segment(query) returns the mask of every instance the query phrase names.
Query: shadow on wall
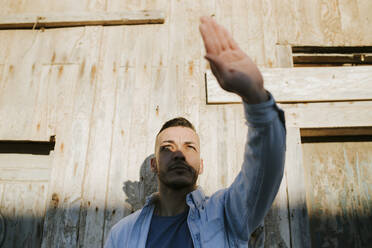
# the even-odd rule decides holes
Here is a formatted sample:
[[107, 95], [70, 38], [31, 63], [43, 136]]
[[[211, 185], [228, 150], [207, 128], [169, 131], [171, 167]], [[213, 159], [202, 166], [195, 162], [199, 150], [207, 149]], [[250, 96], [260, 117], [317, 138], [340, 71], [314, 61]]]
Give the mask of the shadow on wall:
[[151, 171], [150, 164], [151, 159], [154, 158], [154, 154], [151, 154], [145, 159], [140, 168], [140, 181], [125, 181], [123, 184], [123, 190], [126, 194], [127, 198], [126, 202], [132, 207], [131, 212], [133, 212], [143, 207], [145, 203], [147, 197], [158, 190], [158, 186], [157, 177], [155, 173]]
[[[30, 215], [18, 215], [14, 212], [10, 215], [6, 215], [5, 212], [1, 212], [3, 206], [0, 206], [0, 247], [40, 247], [41, 239], [45, 240], [44, 247], [55, 247], [63, 241], [64, 247], [77, 247], [79, 243], [82, 244], [84, 239], [85, 225], [88, 212], [95, 212], [95, 210], [88, 206], [82, 206], [65, 209], [56, 204], [54, 208], [47, 209], [47, 216], [48, 222], [53, 224], [48, 226], [48, 230], [43, 230], [46, 219], [37, 217]], [[366, 215], [355, 212], [347, 212], [333, 215], [326, 211], [309, 217], [312, 247], [352, 247], [361, 248], [368, 247], [372, 242], [372, 233], [369, 228], [372, 226], [372, 212]], [[252, 240], [255, 248], [270, 247], [291, 247], [289, 236], [295, 233], [290, 234], [288, 223], [288, 209], [283, 209], [273, 206], [265, 218], [264, 227], [259, 227], [255, 232]], [[140, 181], [125, 181], [123, 184], [123, 190], [127, 196], [127, 202], [130, 206], [127, 213], [133, 212], [144, 205], [146, 197], [157, 191], [158, 186], [156, 174], [153, 173], [150, 168], [150, 160], [155, 156], [152, 154], [145, 159], [140, 168]], [[294, 210], [300, 212], [306, 211], [306, 206], [295, 206]], [[57, 216], [65, 216], [66, 219], [61, 220], [57, 223], [55, 220]], [[107, 213], [104, 218], [110, 223]], [[115, 209], [123, 208], [123, 206], [114, 206]], [[118, 216], [117, 221], [124, 216]], [[105, 212], [110, 212], [107, 208]], [[309, 243], [307, 247], [311, 246]]]
[[[64, 245], [59, 247], [78, 247], [78, 243], [83, 244], [84, 228], [77, 222], [72, 227], [70, 223], [61, 222], [55, 223], [56, 227], [50, 227], [54, 230], [43, 230], [43, 225], [44, 219], [26, 215], [20, 216], [11, 216], [3, 215], [0, 227], [0, 248], [40, 247], [41, 241], [43, 237], [47, 240], [43, 247], [57, 247], [61, 245], [62, 239]], [[345, 220], [345, 216], [337, 215], [322, 216], [321, 218], [314, 216], [310, 222], [321, 223], [326, 227], [332, 227], [328, 230], [323, 230], [316, 233], [312, 230], [313, 234], [319, 236], [312, 240], [312, 244], [305, 247], [343, 247], [364, 248], [369, 247], [372, 242], [372, 234], [369, 229], [372, 225], [372, 213], [368, 216], [357, 216], [356, 213], [347, 213], [349, 216], [354, 214], [354, 218], [347, 223], [337, 222], [343, 219]], [[265, 219], [265, 226], [263, 230], [265, 234], [265, 238], [264, 245], [261, 241], [256, 244], [255, 248], [262, 247], [279, 248], [290, 247], [288, 240], [286, 241], [279, 234], [284, 231], [280, 229], [280, 223], [277, 215], [275, 218], [275, 213], [288, 210], [274, 207], [270, 210], [269, 214]], [[59, 208], [52, 211], [76, 213], [78, 216], [80, 209], [63, 209]], [[332, 231], [337, 226], [337, 233]], [[297, 209], [301, 211], [303, 207]], [[50, 235], [51, 237], [44, 237]]]

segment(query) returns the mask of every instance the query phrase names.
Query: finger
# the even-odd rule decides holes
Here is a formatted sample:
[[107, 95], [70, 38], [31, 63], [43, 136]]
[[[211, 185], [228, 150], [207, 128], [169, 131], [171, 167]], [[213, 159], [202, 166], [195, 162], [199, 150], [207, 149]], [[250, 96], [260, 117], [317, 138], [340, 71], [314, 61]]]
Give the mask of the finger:
[[202, 19], [201, 17], [202, 24], [205, 28], [205, 36], [209, 42], [209, 44], [212, 44], [214, 51], [214, 53], [218, 55], [221, 51], [221, 47], [219, 43], [219, 38], [217, 33], [214, 27], [213, 20], [213, 18], [211, 17], [203, 17]]
[[224, 37], [226, 37], [227, 42], [230, 49], [235, 50], [240, 49], [238, 45], [235, 41], [232, 36], [228, 31], [227, 29], [222, 26], [221, 27]]
[[214, 54], [218, 54], [218, 50], [214, 41], [210, 33], [211, 33], [206, 24], [200, 24], [199, 29], [200, 32], [203, 40], [206, 51], [206, 53]]
[[223, 26], [218, 24], [212, 17], [211, 19], [211, 23], [216, 34], [217, 40], [217, 44], [220, 50], [223, 51], [229, 48], [230, 47], [228, 42], [228, 38], [224, 32], [224, 28]]

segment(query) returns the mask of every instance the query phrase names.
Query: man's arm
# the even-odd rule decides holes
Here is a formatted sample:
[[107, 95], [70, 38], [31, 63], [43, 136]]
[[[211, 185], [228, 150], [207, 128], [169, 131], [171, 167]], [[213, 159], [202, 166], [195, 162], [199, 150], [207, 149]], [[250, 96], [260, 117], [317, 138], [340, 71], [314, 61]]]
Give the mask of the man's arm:
[[224, 90], [238, 94], [242, 98], [248, 127], [248, 134], [242, 169], [232, 184], [227, 190], [225, 201], [225, 222], [228, 228], [228, 232], [232, 232], [237, 237], [242, 240], [247, 241], [250, 235], [262, 220], [271, 206], [279, 187], [283, 175], [284, 165], [286, 136], [284, 118], [284, 113], [277, 106], [272, 96], [265, 90], [262, 76], [254, 62], [241, 50], [228, 32], [211, 18], [202, 16], [200, 30], [207, 53], [205, 57], [210, 63], [211, 68], [219, 84]]
[[270, 99], [266, 102], [254, 105], [244, 104], [245, 115], [247, 120], [248, 130], [248, 134], [244, 157], [244, 161], [240, 172], [232, 184], [228, 189], [225, 199], [225, 219], [229, 230], [243, 240], [247, 240], [251, 234], [263, 220], [270, 208], [279, 188], [282, 179], [284, 167], [286, 134], [284, 123], [284, 114], [276, 105], [271, 95]]

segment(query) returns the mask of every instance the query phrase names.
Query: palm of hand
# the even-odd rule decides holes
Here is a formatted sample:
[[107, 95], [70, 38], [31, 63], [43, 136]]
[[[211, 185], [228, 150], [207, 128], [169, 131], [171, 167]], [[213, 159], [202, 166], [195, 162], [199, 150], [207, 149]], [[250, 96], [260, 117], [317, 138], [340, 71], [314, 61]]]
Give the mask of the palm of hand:
[[239, 49], [227, 49], [223, 51], [218, 55], [221, 65], [219, 70], [213, 62], [211, 64], [211, 68], [219, 83], [222, 88], [228, 91], [238, 93], [243, 90], [254, 87], [263, 88], [263, 82], [261, 74], [257, 67], [254, 63], [243, 51]]
[[205, 57], [210, 63], [212, 71], [220, 85], [224, 90], [236, 93], [241, 96], [244, 100], [251, 99], [253, 104], [265, 100], [266, 94], [263, 87], [263, 81], [262, 76], [256, 65], [254, 63], [238, 46], [226, 29], [216, 23], [212, 18], [202, 17], [201, 20], [200, 30], [207, 53]]

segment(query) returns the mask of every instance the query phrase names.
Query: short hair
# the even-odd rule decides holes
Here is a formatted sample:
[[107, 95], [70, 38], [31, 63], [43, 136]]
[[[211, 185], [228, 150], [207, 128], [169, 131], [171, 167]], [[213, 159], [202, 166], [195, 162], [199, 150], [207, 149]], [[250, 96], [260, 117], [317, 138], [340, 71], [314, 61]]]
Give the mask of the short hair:
[[179, 126], [186, 127], [192, 129], [195, 133], [196, 131], [192, 123], [185, 118], [183, 117], [176, 117], [178, 118], [174, 118], [164, 123], [157, 135], [159, 135], [163, 130], [168, 128], [170, 127], [174, 127]]

